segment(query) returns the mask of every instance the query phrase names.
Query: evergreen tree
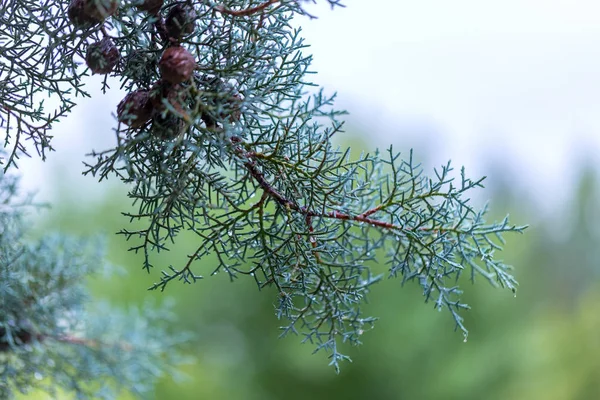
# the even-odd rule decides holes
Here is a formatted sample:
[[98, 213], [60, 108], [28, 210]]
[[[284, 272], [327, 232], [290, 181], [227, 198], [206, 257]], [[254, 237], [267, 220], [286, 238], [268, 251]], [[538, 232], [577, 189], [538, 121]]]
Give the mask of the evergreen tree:
[[[108, 93], [117, 81], [128, 93], [113, 112], [115, 144], [113, 148], [91, 151], [83, 172], [101, 181], [113, 176], [127, 184], [135, 212], [125, 213], [132, 224], [120, 232], [144, 258], [143, 268], [152, 273], [154, 255], [176, 245], [179, 233], [190, 231], [198, 238], [184, 265], [158, 265], [162, 271], [151, 289], [174, 290], [172, 282], [194, 283], [205, 273], [250, 277], [259, 287], [276, 289], [276, 316], [283, 321], [282, 334], [295, 333], [329, 354], [335, 369], [345, 357], [338, 349], [339, 341], [357, 344], [376, 319], [361, 314], [361, 306], [372, 285], [383, 277], [372, 272], [369, 263], [386, 263], [389, 275], [421, 285], [426, 301], [449, 311], [466, 339], [467, 331], [459, 312], [465, 308], [456, 281], [464, 273], [516, 291], [516, 282], [507, 266], [495, 258], [505, 232], [522, 232], [506, 220], [486, 224], [483, 210], [474, 210], [464, 196], [483, 182], [467, 178], [463, 169], [456, 179], [448, 162], [427, 178], [411, 153], [404, 159], [392, 149], [350, 159], [349, 149], [335, 148], [331, 139], [343, 130], [342, 113], [333, 107], [334, 98], [318, 90], [308, 94], [311, 57], [303, 52], [307, 46], [290, 22], [296, 15], [311, 19], [300, 0], [180, 0], [4, 0], [0, 17], [0, 125], [6, 133], [6, 154], [2, 159], [5, 171], [18, 166], [19, 158], [34, 151], [44, 159], [52, 149], [52, 126], [71, 112], [78, 98], [87, 96], [83, 78], [90, 74], [103, 75], [102, 93]], [[2, 388], [5, 398], [16, 390], [59, 387], [83, 396], [113, 396], [108, 390], [121, 385], [141, 394], [149, 386], [147, 375], [155, 376], [176, 361], [176, 352], [163, 350], [181, 340], [158, 329], [135, 329], [143, 319], [162, 320], [164, 313], [151, 307], [139, 316], [129, 317], [125, 337], [86, 305], [82, 278], [101, 264], [98, 255], [86, 258], [81, 245], [59, 237], [31, 245], [20, 233], [20, 212], [13, 204], [14, 181], [4, 176], [1, 193], [7, 200], [0, 246], [1, 253], [0, 354], [4, 361]], [[53, 97], [60, 106], [50, 112], [44, 108], [43, 96]], [[208, 255], [216, 255], [218, 262], [210, 268], [200, 262]], [[118, 318], [116, 310], [100, 312], [107, 318]], [[332, 7], [341, 6], [337, 0], [328, 0]], [[107, 337], [98, 334], [97, 323]]]

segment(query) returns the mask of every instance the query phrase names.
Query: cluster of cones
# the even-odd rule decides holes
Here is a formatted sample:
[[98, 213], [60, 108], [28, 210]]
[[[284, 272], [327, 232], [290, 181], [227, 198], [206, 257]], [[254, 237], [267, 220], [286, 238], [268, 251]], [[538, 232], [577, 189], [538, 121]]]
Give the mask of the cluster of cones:
[[[196, 79], [196, 83], [209, 84], [208, 90], [213, 91], [226, 86], [217, 78], [210, 79], [200, 78], [194, 72], [197, 66], [194, 56], [180, 44], [182, 39], [194, 33], [197, 16], [195, 9], [190, 4], [177, 4], [169, 8], [163, 20], [161, 14], [164, 0], [142, 0], [135, 5], [139, 11], [148, 13], [157, 19], [164, 22], [164, 31], [168, 39], [158, 63], [161, 78], [149, 89], [138, 89], [128, 94], [117, 106], [118, 120], [132, 129], [138, 129], [151, 124], [153, 135], [163, 139], [172, 139], [182, 133], [186, 126], [186, 107], [194, 102], [189, 99], [189, 84], [191, 79]], [[85, 30], [102, 23], [114, 14], [119, 6], [118, 0], [71, 0], [68, 10], [69, 19], [75, 28]], [[86, 53], [86, 64], [93, 74], [109, 74], [116, 68], [121, 58], [120, 50], [106, 34], [103, 39], [88, 46]], [[225, 94], [226, 107], [219, 107], [230, 110], [224, 116], [222, 111], [216, 115], [202, 113], [202, 119], [209, 128], [215, 127], [217, 118], [225, 118], [231, 122], [239, 120], [241, 97], [232, 90], [227, 90]]]

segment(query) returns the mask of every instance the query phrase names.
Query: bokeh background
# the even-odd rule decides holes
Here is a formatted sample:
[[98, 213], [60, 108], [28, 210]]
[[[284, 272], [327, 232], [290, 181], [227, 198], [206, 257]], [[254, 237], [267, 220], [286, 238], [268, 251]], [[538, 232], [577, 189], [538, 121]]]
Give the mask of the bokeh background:
[[[419, 288], [390, 278], [374, 286], [366, 312], [381, 318], [373, 330], [365, 334], [363, 346], [345, 349], [352, 358], [336, 376], [324, 354], [311, 355], [313, 348], [296, 337], [280, 338], [273, 305], [274, 293], [258, 292], [252, 280], [231, 282], [221, 274], [190, 285], [173, 285], [164, 293], [144, 291], [160, 273], [144, 274], [139, 257], [127, 251], [129, 244], [114, 234], [129, 222], [119, 214], [129, 208], [125, 188], [115, 181], [100, 183], [81, 175], [86, 153], [112, 145], [112, 111], [123, 96], [116, 81], [109, 95], [83, 100], [75, 113], [54, 129], [56, 151], [45, 164], [33, 158], [20, 163], [26, 189], [38, 191], [38, 199], [52, 202], [53, 209], [32, 215], [33, 230], [41, 234], [49, 230], [84, 235], [106, 234], [108, 262], [125, 267], [129, 275], [90, 281], [94, 296], [122, 306], [141, 304], [146, 298], [174, 298], [179, 319], [172, 331], [188, 330], [195, 336], [184, 348], [196, 360], [183, 366], [184, 382], [164, 378], [156, 386], [156, 399], [600, 399], [600, 156], [600, 52], [600, 4], [590, 0], [416, 1], [346, 0], [347, 8], [332, 11], [326, 6], [309, 6], [318, 19], [298, 18], [314, 57], [315, 82], [338, 94], [338, 107], [350, 111], [345, 135], [338, 138], [340, 145], [352, 147], [354, 154], [392, 145], [406, 154], [411, 147], [428, 171], [452, 158], [456, 166], [465, 165], [471, 178], [487, 175], [486, 188], [473, 195], [478, 205], [490, 199], [492, 221], [509, 213], [514, 223], [531, 225], [524, 235], [508, 235], [506, 250], [497, 256], [514, 266], [520, 285], [516, 299], [510, 292], [492, 288], [482, 281], [475, 285], [464, 283], [465, 299], [474, 308], [465, 314], [470, 336], [466, 344], [449, 317], [424, 303]], [[165, 254], [166, 265], [184, 254]], [[92, 93], [102, 78], [92, 77], [89, 82]], [[206, 258], [203, 275], [211, 272], [212, 262]]]

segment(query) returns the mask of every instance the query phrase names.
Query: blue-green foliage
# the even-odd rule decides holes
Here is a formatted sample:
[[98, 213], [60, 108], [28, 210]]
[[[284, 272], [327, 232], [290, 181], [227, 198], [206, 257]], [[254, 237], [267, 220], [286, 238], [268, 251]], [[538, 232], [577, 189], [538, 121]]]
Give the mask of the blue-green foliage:
[[171, 366], [180, 355], [171, 347], [183, 339], [180, 334], [168, 335], [163, 326], [166, 321], [172, 320], [172, 315], [166, 307], [149, 304], [142, 310], [133, 308], [125, 312], [105, 304], [90, 304], [86, 284], [90, 276], [106, 268], [100, 244], [54, 234], [47, 235], [36, 241], [28, 240], [23, 233], [23, 212], [33, 207], [29, 200], [19, 202], [15, 179], [0, 174], [0, 399], [11, 399], [15, 393], [31, 393], [35, 388], [46, 391], [55, 397], [58, 392], [71, 392], [79, 398], [114, 398], [116, 393], [124, 389], [136, 394], [147, 394], [153, 387], [154, 379], [171, 370]]
[[[367, 294], [382, 275], [372, 271], [373, 262], [387, 265], [389, 275], [420, 285], [426, 300], [434, 302], [437, 309], [447, 309], [466, 338], [467, 330], [458, 311], [468, 307], [461, 302], [457, 281], [462, 273], [483, 278], [514, 291], [517, 284], [506, 266], [495, 257], [504, 233], [524, 230], [507, 222], [485, 223], [485, 210], [473, 209], [467, 197], [483, 181], [453, 176], [449, 162], [427, 177], [409, 153], [405, 159], [391, 148], [384, 154], [364, 154], [357, 160], [349, 158], [349, 149], [334, 147], [332, 138], [342, 132], [344, 112], [333, 109], [333, 98], [316, 89], [309, 96], [311, 57], [291, 18], [306, 14], [301, 0], [226, 0], [217, 4], [205, 1], [166, 1], [160, 14], [143, 13], [131, 3], [124, 2], [117, 13], [89, 27], [69, 26], [66, 2], [48, 1], [38, 9], [28, 0], [10, 0], [8, 17], [39, 26], [37, 33], [51, 44], [45, 48], [26, 42], [40, 53], [15, 64], [21, 45], [17, 35], [26, 23], [0, 33], [11, 58], [3, 68], [10, 74], [36, 78], [24, 85], [5, 82], [0, 91], [8, 105], [0, 109], [0, 122], [19, 155], [21, 133], [48, 148], [47, 124], [33, 131], [28, 121], [40, 122], [41, 114], [29, 114], [15, 106], [22, 98], [48, 88], [61, 99], [60, 116], [70, 108], [72, 94], [84, 95], [80, 79], [87, 71], [76, 66], [90, 43], [110, 36], [122, 58], [112, 73], [126, 91], [141, 94], [146, 106], [136, 110], [128, 100], [121, 104], [113, 148], [92, 151], [84, 172], [101, 180], [113, 176], [127, 183], [134, 210], [125, 214], [134, 224], [120, 231], [132, 244], [131, 250], [144, 254], [143, 267], [150, 272], [155, 265], [162, 270], [152, 289], [170, 290], [173, 282], [194, 283], [207, 273], [225, 273], [232, 279], [245, 275], [260, 287], [275, 290], [276, 315], [283, 321], [282, 334], [294, 333], [328, 353], [336, 370], [340, 361], [348, 358], [338, 349], [341, 342], [359, 343], [364, 332], [372, 327], [375, 318], [362, 313]], [[188, 36], [173, 35], [168, 16], [177, 6], [193, 7], [194, 29]], [[195, 234], [195, 242], [184, 250], [187, 261], [156, 264], [158, 253], [177, 245], [183, 232]], [[175, 82], [173, 76], [189, 70], [186, 79]], [[44, 66], [45, 76], [32, 66], [36, 61]], [[51, 86], [55, 75], [61, 75], [61, 85]], [[103, 92], [110, 91], [108, 76], [104, 81]], [[21, 104], [27, 109], [35, 106], [32, 101]], [[14, 164], [15, 157], [8, 157], [7, 166]], [[335, 0], [327, 0], [331, 6], [341, 5]], [[210, 256], [213, 266], [203, 265]], [[141, 119], [134, 127], [133, 117]]]

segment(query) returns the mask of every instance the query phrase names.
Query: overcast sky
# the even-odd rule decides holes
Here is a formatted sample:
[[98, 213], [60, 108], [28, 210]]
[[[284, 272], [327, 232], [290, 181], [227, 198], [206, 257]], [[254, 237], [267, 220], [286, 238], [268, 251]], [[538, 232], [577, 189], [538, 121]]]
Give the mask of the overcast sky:
[[585, 157], [597, 161], [600, 144], [600, 2], [588, 0], [429, 0], [407, 1], [374, 0], [366, 1], [346, 0], [347, 8], [330, 12], [328, 7], [313, 8], [320, 19], [303, 23], [304, 34], [312, 45], [318, 82], [339, 93], [340, 102], [362, 121], [364, 129], [380, 136], [379, 143], [403, 139], [417, 144], [425, 134], [426, 141], [436, 147], [439, 160], [449, 158], [478, 172], [489, 159], [510, 162], [520, 187], [529, 187], [538, 200], [546, 204], [567, 195], [565, 188], [573, 178], [573, 165]]
[[[464, 164], [477, 175], [489, 160], [507, 161], [512, 167], [517, 185], [528, 188], [545, 205], [565, 198], [574, 173], [573, 164], [585, 157], [599, 160], [600, 134], [600, 2], [589, 0], [395, 0], [345, 0], [346, 8], [332, 11], [324, 6], [311, 6], [309, 10], [319, 16], [318, 20], [299, 19], [314, 59], [315, 80], [330, 92], [338, 91], [340, 105], [351, 113], [350, 122], [365, 134], [374, 135], [381, 147], [390, 142], [412, 144], [431, 143], [440, 161], [451, 158], [458, 164]], [[109, 145], [113, 139], [109, 130], [100, 138], [97, 126], [111, 126], [112, 118], [106, 110], [114, 110], [123, 93], [117, 92], [112, 96], [84, 102], [66, 122], [57, 126], [55, 144], [58, 151], [50, 156], [50, 164], [44, 168], [36, 159], [22, 163], [28, 187], [41, 186], [41, 193], [52, 193], [46, 178], [50, 166], [63, 165], [64, 180], [82, 184], [92, 180], [80, 178], [81, 161], [87, 150]]]

